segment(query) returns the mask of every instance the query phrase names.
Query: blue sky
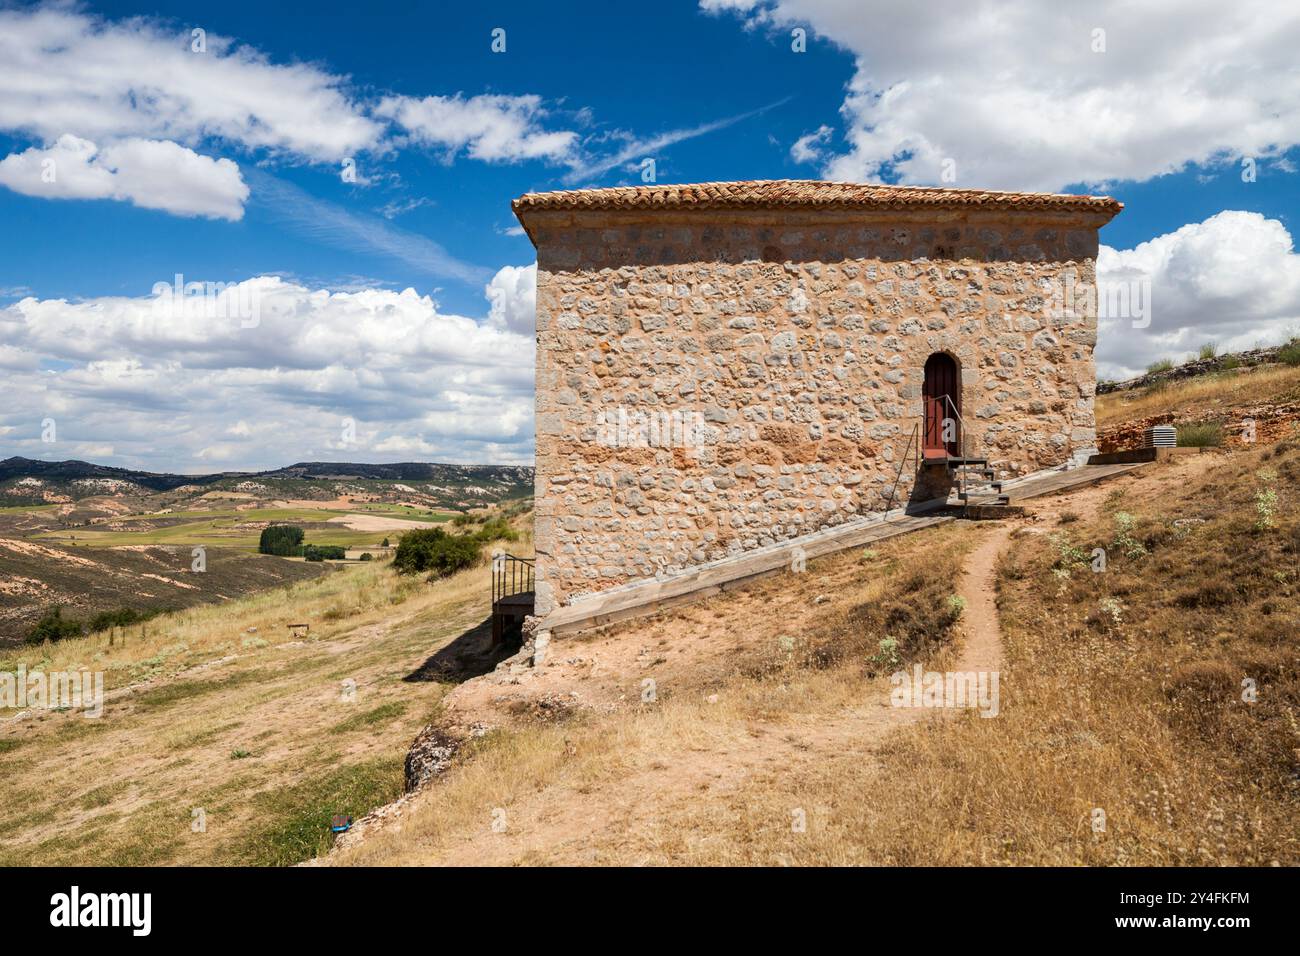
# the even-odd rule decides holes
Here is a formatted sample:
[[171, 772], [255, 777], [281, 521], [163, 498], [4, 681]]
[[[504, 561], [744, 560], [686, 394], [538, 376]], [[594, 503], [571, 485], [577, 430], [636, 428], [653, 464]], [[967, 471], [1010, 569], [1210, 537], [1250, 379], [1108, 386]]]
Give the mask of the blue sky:
[[[708, 0], [701, 5], [495, 4], [484, 10], [411, 3], [319, 4], [308, 13], [264, 3], [0, 5], [0, 366], [24, 397], [0, 412], [0, 455], [75, 457], [175, 472], [267, 467], [305, 458], [526, 462], [531, 459], [531, 246], [510, 214], [509, 200], [529, 190], [640, 183], [642, 160], [653, 159], [658, 182], [794, 177], [1111, 193], [1127, 208], [1103, 233], [1102, 267], [1149, 273], [1157, 318], [1147, 330], [1102, 327], [1101, 374], [1123, 375], [1211, 340], [1235, 347], [1276, 339], [1300, 322], [1300, 269], [1290, 241], [1297, 219], [1300, 116], [1297, 15], [1280, 9], [1167, 0], [1135, 12], [1123, 4], [974, 4]], [[265, 311], [255, 329], [193, 324], [180, 332], [140, 322], [154, 286], [178, 274], [198, 282], [258, 283]], [[57, 423], [58, 441], [41, 441], [45, 419]], [[52, 184], [39, 178], [47, 160], [60, 172]], [[193, 51], [193, 29], [205, 30], [206, 50]], [[495, 29], [504, 29], [505, 52], [492, 52]], [[357, 182], [340, 175], [350, 159]]]

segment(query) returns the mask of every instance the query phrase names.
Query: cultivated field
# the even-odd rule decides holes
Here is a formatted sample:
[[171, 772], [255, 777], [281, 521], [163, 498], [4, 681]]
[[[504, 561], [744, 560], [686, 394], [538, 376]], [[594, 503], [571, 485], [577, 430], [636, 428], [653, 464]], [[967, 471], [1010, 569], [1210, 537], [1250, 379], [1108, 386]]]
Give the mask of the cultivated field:
[[[85, 626], [104, 613], [151, 613], [203, 603], [223, 603], [281, 584], [313, 578], [328, 569], [296, 558], [268, 558], [257, 553], [262, 530], [275, 523], [302, 527], [307, 545], [343, 547], [349, 560], [388, 556], [404, 532], [446, 524], [456, 517], [485, 511], [519, 491], [530, 474], [526, 469], [493, 469], [435, 465], [341, 466], [371, 477], [297, 478], [309, 465], [285, 469], [289, 476], [204, 478], [200, 484], [179, 484], [183, 478], [109, 469], [78, 462], [50, 463], [10, 458], [0, 463], [0, 501], [28, 500], [0, 508], [0, 646], [29, 638], [38, 621], [55, 610]], [[392, 470], [430, 473], [443, 484], [375, 477]], [[194, 571], [195, 548], [204, 549], [205, 571]], [[445, 500], [459, 503], [455, 511], [439, 504]]]

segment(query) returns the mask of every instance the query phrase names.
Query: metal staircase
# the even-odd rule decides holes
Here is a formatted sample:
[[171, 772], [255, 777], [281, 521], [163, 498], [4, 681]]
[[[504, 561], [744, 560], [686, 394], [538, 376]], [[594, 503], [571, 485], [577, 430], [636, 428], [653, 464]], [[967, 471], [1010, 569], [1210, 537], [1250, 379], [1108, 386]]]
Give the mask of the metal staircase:
[[942, 413], [950, 414], [958, 425], [958, 455], [947, 454], [942, 458], [928, 458], [928, 463], [945, 465], [950, 480], [954, 483], [956, 502], [952, 505], [959, 510], [962, 517], [976, 519], [986, 519], [1010, 516], [1018, 513], [1020, 509], [1011, 508], [1009, 495], [1003, 493], [1003, 483], [998, 479], [987, 458], [970, 455], [967, 429], [955, 404], [947, 394], [931, 400], [937, 403], [942, 402]]

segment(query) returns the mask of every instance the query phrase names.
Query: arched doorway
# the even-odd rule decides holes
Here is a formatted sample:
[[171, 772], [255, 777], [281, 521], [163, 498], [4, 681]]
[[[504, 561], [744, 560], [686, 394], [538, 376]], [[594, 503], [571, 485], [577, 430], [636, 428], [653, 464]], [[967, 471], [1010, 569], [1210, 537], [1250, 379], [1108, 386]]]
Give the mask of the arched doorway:
[[[934, 353], [927, 359], [924, 369], [923, 399], [924, 417], [923, 456], [928, 459], [958, 457], [961, 453], [960, 416], [961, 401], [960, 372], [956, 359], [945, 353]], [[945, 429], [945, 419], [949, 423]]]

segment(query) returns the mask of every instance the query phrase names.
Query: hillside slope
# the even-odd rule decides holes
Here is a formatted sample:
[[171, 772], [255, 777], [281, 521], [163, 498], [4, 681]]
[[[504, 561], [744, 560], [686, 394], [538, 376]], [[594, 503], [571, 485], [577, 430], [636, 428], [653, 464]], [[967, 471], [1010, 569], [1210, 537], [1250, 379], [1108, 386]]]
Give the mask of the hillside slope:
[[[1001, 710], [993, 720], [964, 709], [924, 713], [890, 707], [890, 673], [914, 660], [940, 672], [956, 665], [981, 626], [969, 597], [952, 627], [953, 597], [965, 553], [989, 561], [990, 528], [961, 522], [809, 564], [807, 574], [782, 574], [691, 607], [555, 644], [541, 671], [470, 681], [446, 697], [440, 726], [493, 728], [468, 743], [451, 769], [344, 839], [327, 861], [334, 864], [1179, 864], [1300, 864], [1297, 713], [1300, 709], [1299, 441], [1268, 448], [1178, 457], [1084, 490], [1033, 503], [1036, 517], [1004, 526], [997, 604], [1003, 654]], [[1093, 546], [1108, 549], [1109, 571], [1096, 575], [1088, 565]], [[1246, 678], [1258, 696], [1241, 698]]]
[[[360, 815], [401, 795], [404, 757], [411, 738], [435, 713], [446, 686], [426, 679], [410, 679], [434, 650], [479, 627], [488, 590], [486, 566], [434, 585], [396, 575], [387, 562], [348, 565], [335, 573], [219, 606], [201, 606], [152, 620], [143, 636], [133, 627], [113, 643], [105, 633], [40, 647], [0, 650], [0, 670], [40, 668], [49, 671], [91, 668], [104, 672], [109, 694], [102, 718], [89, 719], [74, 711], [0, 711], [0, 865], [68, 865], [293, 864], [328, 848], [330, 821], [335, 814]], [[289, 631], [290, 623], [308, 623], [309, 633]]]
[[1149, 385], [1099, 395], [1096, 400], [1099, 446], [1102, 452], [1141, 445], [1143, 431], [1150, 426], [1163, 424], [1186, 425], [1210, 423], [1220, 427], [1225, 445], [1246, 445], [1243, 423], [1249, 419], [1254, 423], [1253, 441], [1266, 444], [1292, 434], [1300, 425], [1300, 367], [1274, 364], [1227, 369], [1175, 380], [1156, 379]]
[[0, 537], [0, 644], [21, 642], [44, 611], [59, 606], [67, 617], [80, 620], [94, 612], [126, 607], [139, 611], [185, 608], [196, 604], [225, 602], [248, 593], [313, 578], [329, 571], [327, 564], [290, 561], [220, 548], [206, 548], [206, 572], [191, 572], [192, 560], [190, 547], [153, 545], [113, 548], [71, 548], [34, 540]]

